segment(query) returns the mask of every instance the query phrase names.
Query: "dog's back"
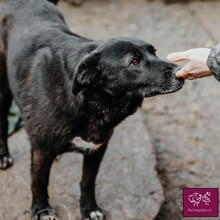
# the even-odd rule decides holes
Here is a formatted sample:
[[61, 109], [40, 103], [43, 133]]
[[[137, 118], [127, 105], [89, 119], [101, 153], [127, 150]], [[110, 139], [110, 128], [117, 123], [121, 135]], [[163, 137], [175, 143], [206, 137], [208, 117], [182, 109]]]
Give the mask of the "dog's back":
[[[30, 39], [30, 35], [34, 36], [34, 35], [38, 34], [42, 31], [43, 32], [50, 30], [54, 27], [59, 28], [59, 25], [62, 29], [66, 28], [66, 31], [69, 31], [68, 27], [66, 26], [63, 18], [56, 7], [52, 4], [45, 0], [37, 0], [39, 1], [31, 0], [7, 0], [0, 5], [0, 21], [1, 29], [7, 32], [10, 32], [8, 37], [10, 37], [10, 33], [13, 32], [12, 36], [16, 35], [15, 39], [13, 39], [13, 42], [20, 42], [20, 40], [26, 40], [25, 38]], [[5, 22], [9, 16], [11, 17], [10, 28], [8, 23]]]
[[[7, 72], [9, 84], [15, 100], [17, 95], [18, 87], [18, 82], [14, 83], [15, 78], [27, 77], [26, 71], [33, 63], [32, 57], [36, 57], [36, 52], [38, 52], [40, 48], [54, 48], [54, 52], [60, 48], [64, 48], [63, 42], [66, 42], [66, 38], [78, 38], [78, 36], [71, 33], [58, 9], [51, 3], [45, 0], [7, 0], [0, 5], [0, 51], [1, 67], [6, 69], [7, 64]], [[50, 51], [47, 50], [45, 53], [50, 56]], [[6, 75], [6, 70], [0, 73]]]
[[[32, 39], [36, 42], [35, 38], [37, 39], [43, 33], [48, 32], [47, 36], [53, 37], [57, 35], [50, 36], [50, 32], [54, 30], [58, 31], [60, 29], [66, 32], [70, 32], [62, 16], [59, 12], [57, 8], [51, 3], [45, 0], [15, 0], [17, 1], [11, 0], [7, 0], [0, 5], [0, 24], [1, 34], [0, 38], [3, 39], [6, 48], [10, 48], [10, 45], [7, 45], [7, 42], [13, 42], [13, 51], [18, 43], [20, 46], [23, 42], [26, 44]], [[10, 38], [10, 40], [6, 40], [6, 38]], [[51, 38], [47, 41], [50, 42]]]
[[[57, 16], [62, 17], [57, 8], [47, 0], [37, 0], [39, 1], [33, 0], [6, 0], [2, 3], [1, 4], [1, 8], [7, 9], [8, 13], [10, 11], [17, 19], [22, 20], [23, 25], [24, 24], [34, 24], [38, 20], [43, 21], [41, 20], [50, 21], [54, 21], [58, 22]], [[32, 20], [34, 17], [34, 21]]]

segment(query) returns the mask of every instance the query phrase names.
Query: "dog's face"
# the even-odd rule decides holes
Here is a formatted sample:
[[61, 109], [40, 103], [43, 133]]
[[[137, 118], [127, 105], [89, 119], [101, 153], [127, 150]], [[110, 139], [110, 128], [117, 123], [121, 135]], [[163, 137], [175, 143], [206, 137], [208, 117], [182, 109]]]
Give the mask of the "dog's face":
[[98, 91], [102, 93], [107, 93], [113, 96], [123, 96], [130, 95], [134, 97], [150, 97], [159, 94], [165, 94], [177, 91], [182, 87], [184, 80], [176, 78], [175, 76], [178, 66], [172, 63], [167, 62], [157, 57], [155, 53], [156, 51], [153, 46], [140, 40], [125, 38], [119, 38], [117, 39], [112, 39], [107, 41], [85, 57], [78, 66], [74, 76], [73, 89], [74, 95], [78, 94], [81, 89], [94, 91]]

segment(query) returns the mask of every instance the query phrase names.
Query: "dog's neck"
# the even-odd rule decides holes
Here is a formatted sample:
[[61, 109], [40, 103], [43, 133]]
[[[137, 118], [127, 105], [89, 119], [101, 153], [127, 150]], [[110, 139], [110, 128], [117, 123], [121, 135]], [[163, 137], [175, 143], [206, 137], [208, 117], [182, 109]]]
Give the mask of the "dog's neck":
[[[135, 113], [138, 107], [141, 107], [142, 101], [143, 103], [143, 98], [138, 97], [134, 98], [128, 95], [120, 96], [112, 96], [102, 93], [98, 94], [90, 91], [85, 91], [87, 92], [83, 92], [79, 95], [83, 101], [87, 106], [85, 114], [90, 118], [90, 117], [100, 122], [102, 124], [114, 123], [114, 125], [116, 125], [126, 118], [126, 117]], [[92, 113], [93, 117], [91, 117]]]

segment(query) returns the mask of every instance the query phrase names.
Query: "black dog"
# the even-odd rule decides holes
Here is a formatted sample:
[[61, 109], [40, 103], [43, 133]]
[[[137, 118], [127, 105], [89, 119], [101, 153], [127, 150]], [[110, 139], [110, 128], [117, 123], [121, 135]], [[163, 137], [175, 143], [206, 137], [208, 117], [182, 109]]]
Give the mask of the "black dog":
[[34, 219], [43, 220], [56, 219], [54, 211], [48, 202], [48, 194], [47, 190], [50, 170], [52, 164], [57, 155], [70, 151], [78, 151], [84, 153], [83, 172], [81, 185], [81, 197], [80, 202], [83, 219], [100, 220], [105, 219], [102, 210], [96, 205], [95, 194], [95, 181], [100, 164], [115, 127], [128, 116], [134, 113], [141, 105], [144, 97], [170, 93], [179, 90], [183, 84], [183, 80], [176, 78], [174, 73], [178, 67], [173, 64], [163, 61], [156, 56], [154, 47], [140, 40], [125, 38], [111, 39], [105, 42], [88, 40], [72, 33], [68, 28], [62, 16], [54, 5], [44, 0], [27, 0], [6, 0], [0, 7], [0, 131], [0, 166], [2, 170], [11, 166], [12, 162], [7, 145], [7, 115], [13, 96], [22, 113], [26, 129], [29, 135], [32, 148], [32, 162], [31, 167], [33, 200], [32, 205], [32, 212]]

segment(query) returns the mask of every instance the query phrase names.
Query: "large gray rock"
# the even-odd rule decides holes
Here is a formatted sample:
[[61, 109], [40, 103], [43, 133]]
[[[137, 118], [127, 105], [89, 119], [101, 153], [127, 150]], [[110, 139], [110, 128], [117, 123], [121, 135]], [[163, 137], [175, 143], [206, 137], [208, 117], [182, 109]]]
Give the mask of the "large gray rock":
[[[97, 181], [97, 199], [99, 204], [103, 209], [108, 211], [107, 213], [108, 219], [117, 220], [152, 220], [157, 214], [163, 199], [163, 192], [155, 170], [155, 166], [156, 162], [154, 152], [147, 132], [142, 121], [142, 116], [138, 112], [136, 115], [129, 118], [116, 129], [111, 141], [100, 170]], [[15, 160], [15, 165], [9, 170], [0, 172], [0, 196], [1, 200], [0, 211], [0, 220], [26, 220], [30, 219], [31, 192], [30, 187], [30, 146], [27, 135], [24, 130], [20, 130], [10, 138], [9, 142], [12, 155]], [[52, 169], [49, 188], [51, 203], [55, 206], [59, 213], [61, 219], [66, 220], [70, 219], [75, 220], [80, 220], [79, 203], [79, 184], [81, 173], [82, 156], [79, 154], [69, 153], [63, 155], [59, 161], [54, 163]]]

